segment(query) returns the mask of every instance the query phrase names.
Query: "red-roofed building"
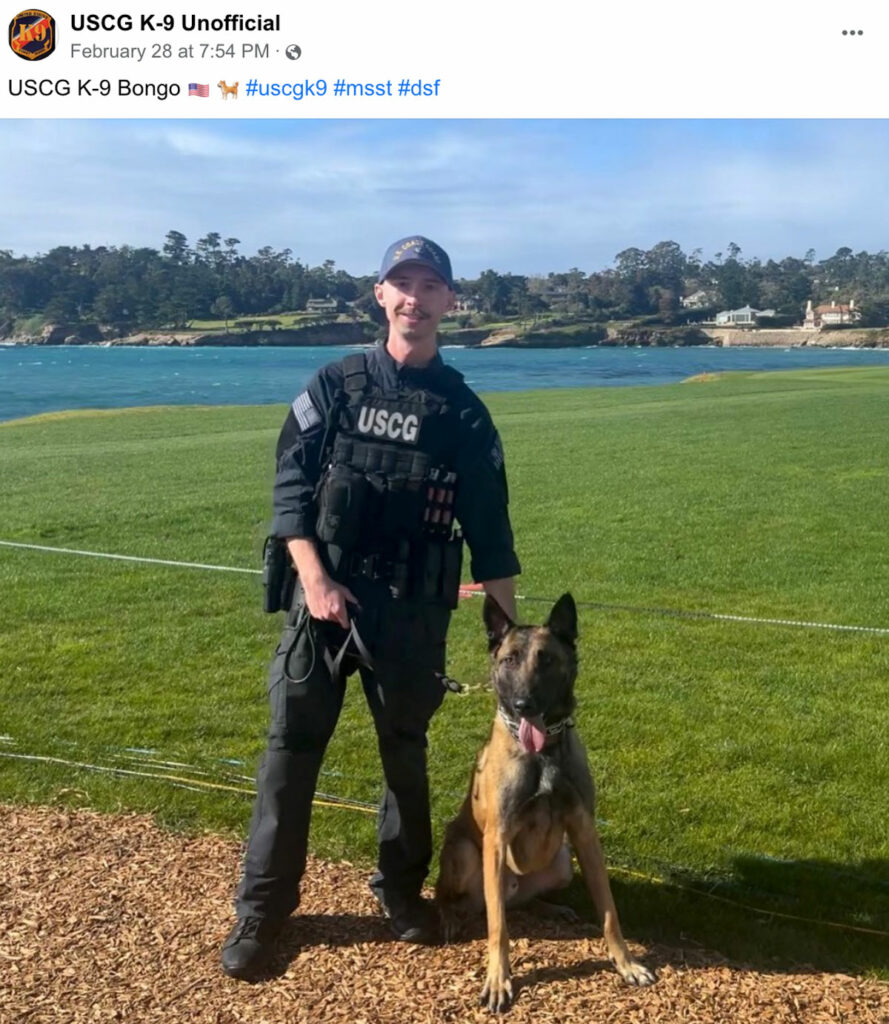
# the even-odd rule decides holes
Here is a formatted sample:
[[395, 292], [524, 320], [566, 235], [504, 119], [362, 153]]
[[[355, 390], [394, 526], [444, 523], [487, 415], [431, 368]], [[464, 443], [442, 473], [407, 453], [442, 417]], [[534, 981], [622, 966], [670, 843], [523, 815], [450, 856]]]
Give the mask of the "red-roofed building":
[[855, 308], [855, 300], [851, 299], [848, 305], [834, 301], [829, 304], [821, 304], [814, 308], [810, 299], [807, 304], [804, 325], [808, 328], [816, 329], [826, 325], [852, 323], [857, 322], [861, 316], [860, 311]]

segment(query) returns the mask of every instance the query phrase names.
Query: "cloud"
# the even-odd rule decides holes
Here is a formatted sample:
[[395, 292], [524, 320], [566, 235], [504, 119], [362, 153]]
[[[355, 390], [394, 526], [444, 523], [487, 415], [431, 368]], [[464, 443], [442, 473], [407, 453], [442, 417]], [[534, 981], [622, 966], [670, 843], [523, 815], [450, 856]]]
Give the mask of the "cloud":
[[853, 249], [880, 249], [879, 227], [889, 213], [881, 179], [889, 144], [878, 122], [412, 121], [72, 121], [16, 121], [17, 146], [0, 170], [3, 192], [28, 211], [27, 216], [6, 219], [3, 246], [29, 254], [63, 244], [128, 244], [160, 247], [168, 229], [182, 230], [192, 242], [212, 230], [241, 239], [244, 253], [269, 244], [314, 265], [328, 258], [353, 273], [372, 272], [387, 241], [416, 230], [440, 239], [450, 249], [457, 271], [471, 277], [487, 267], [524, 274], [578, 266], [588, 271], [608, 266], [617, 252], [632, 245], [646, 248], [667, 238], [710, 255], [735, 240], [747, 256], [780, 257], [815, 247], [821, 257], [848, 243]]

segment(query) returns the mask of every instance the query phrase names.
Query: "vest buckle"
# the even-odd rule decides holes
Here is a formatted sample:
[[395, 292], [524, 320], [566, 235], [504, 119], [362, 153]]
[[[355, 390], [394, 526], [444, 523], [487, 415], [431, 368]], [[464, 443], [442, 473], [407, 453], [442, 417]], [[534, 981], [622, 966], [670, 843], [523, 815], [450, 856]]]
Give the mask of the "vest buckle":
[[373, 553], [369, 555], [351, 554], [349, 561], [349, 576], [361, 576], [373, 581], [388, 580], [392, 574], [392, 565], [391, 561], [384, 559], [380, 553]]

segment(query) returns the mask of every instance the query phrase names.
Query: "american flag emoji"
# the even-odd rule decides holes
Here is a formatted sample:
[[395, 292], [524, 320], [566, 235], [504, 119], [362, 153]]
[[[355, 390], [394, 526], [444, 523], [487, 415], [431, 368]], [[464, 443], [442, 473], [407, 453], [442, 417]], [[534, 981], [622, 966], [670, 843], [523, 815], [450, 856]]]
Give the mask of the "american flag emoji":
[[209, 84], [202, 84], [190, 83], [188, 86], [188, 95], [190, 96], [209, 97]]

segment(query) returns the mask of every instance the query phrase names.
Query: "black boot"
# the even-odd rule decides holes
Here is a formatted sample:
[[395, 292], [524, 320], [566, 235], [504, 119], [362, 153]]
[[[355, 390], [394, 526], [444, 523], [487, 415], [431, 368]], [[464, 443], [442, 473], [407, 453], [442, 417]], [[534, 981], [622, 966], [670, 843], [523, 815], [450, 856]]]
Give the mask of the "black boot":
[[262, 974], [270, 959], [274, 950], [275, 941], [281, 930], [284, 921], [274, 919], [249, 916], [238, 920], [227, 937], [222, 947], [221, 962], [223, 971], [231, 977], [243, 980], [254, 980]]

